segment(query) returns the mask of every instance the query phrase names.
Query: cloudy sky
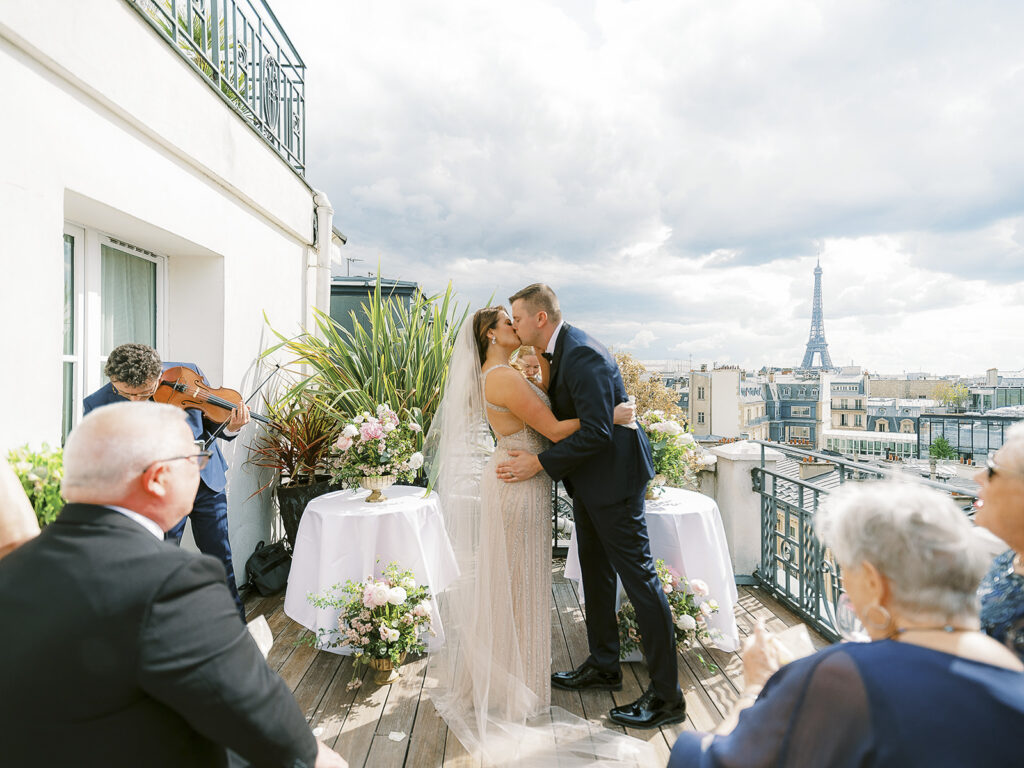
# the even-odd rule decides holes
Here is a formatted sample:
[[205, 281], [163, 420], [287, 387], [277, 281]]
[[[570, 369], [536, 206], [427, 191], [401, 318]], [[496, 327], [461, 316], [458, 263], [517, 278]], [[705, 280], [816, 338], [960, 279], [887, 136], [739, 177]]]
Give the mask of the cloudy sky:
[[644, 358], [754, 366], [799, 364], [809, 332], [815, 258], [821, 257], [826, 335], [835, 364], [858, 364], [878, 372], [981, 373], [985, 368], [1024, 369], [1024, 8], [1021, 2], [694, 0], [517, 0], [513, 2], [278, 0], [272, 6], [308, 65], [308, 179], [329, 194], [356, 273], [376, 269], [438, 291], [451, 279], [460, 297], [475, 307], [537, 280], [556, 288], [566, 317], [610, 345]]

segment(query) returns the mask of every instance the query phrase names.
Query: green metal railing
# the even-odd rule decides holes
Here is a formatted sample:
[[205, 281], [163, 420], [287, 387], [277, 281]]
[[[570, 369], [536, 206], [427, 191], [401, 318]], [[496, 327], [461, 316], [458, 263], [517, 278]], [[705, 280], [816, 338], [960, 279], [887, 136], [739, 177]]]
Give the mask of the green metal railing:
[[[766, 468], [765, 449], [771, 448], [791, 457], [829, 462], [837, 468], [839, 483], [906, 476], [901, 472], [846, 460], [830, 455], [762, 441], [752, 441], [761, 445], [761, 464], [752, 470], [753, 491], [760, 494], [761, 558], [754, 575], [758, 583], [820, 633], [831, 640], [838, 639], [837, 605], [843, 591], [841, 570], [830, 553], [818, 539], [814, 531], [814, 516], [830, 490], [814, 483], [812, 478], [804, 481]], [[940, 482], [920, 480], [925, 484], [948, 492], [959, 492], [965, 500], [974, 498], [967, 493]]]
[[301, 176], [305, 170], [305, 65], [265, 0], [124, 0], [140, 14], [195, 71]]

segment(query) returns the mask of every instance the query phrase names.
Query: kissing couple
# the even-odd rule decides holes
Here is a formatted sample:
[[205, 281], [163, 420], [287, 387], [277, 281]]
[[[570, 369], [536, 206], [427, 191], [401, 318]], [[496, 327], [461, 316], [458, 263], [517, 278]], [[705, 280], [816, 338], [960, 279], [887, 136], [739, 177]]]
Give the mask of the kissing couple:
[[[459, 330], [449, 368], [446, 390], [427, 437], [426, 452], [462, 575], [438, 600], [447, 643], [436, 662], [439, 683], [432, 696], [437, 710], [469, 753], [499, 765], [613, 765], [624, 759], [646, 764], [652, 759], [649, 744], [598, 726], [551, 705], [551, 687], [573, 691], [622, 689], [616, 616], [617, 574], [636, 612], [652, 684], [635, 702], [611, 709], [608, 716], [614, 724], [634, 728], [653, 728], [685, 719], [685, 706], [678, 680], [671, 614], [652, 560], [644, 511], [644, 491], [654, 471], [646, 433], [635, 424], [618, 366], [603, 344], [563, 321], [555, 291], [538, 282], [510, 296], [511, 315], [501, 306], [478, 310]], [[584, 592], [589, 656], [576, 670], [551, 672], [551, 534], [552, 482], [561, 480], [572, 497]], [[510, 357], [525, 343], [543, 354], [541, 387], [510, 367]]]

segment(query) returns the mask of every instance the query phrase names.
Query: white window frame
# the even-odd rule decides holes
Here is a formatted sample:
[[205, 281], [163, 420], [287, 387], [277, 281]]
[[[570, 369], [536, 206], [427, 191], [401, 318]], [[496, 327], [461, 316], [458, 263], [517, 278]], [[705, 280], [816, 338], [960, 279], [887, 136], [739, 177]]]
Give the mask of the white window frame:
[[74, 320], [75, 354], [63, 356], [64, 361], [77, 362], [73, 396], [73, 427], [81, 420], [84, 398], [101, 387], [107, 381], [103, 371], [107, 357], [100, 353], [102, 337], [101, 293], [102, 289], [101, 262], [104, 245], [156, 263], [156, 349], [162, 358], [166, 356], [167, 340], [168, 273], [166, 257], [77, 222], [65, 221], [63, 232], [75, 238], [74, 261], [75, 307]]
[[812, 415], [810, 406], [795, 406], [791, 406], [791, 416], [795, 418], [810, 418]]

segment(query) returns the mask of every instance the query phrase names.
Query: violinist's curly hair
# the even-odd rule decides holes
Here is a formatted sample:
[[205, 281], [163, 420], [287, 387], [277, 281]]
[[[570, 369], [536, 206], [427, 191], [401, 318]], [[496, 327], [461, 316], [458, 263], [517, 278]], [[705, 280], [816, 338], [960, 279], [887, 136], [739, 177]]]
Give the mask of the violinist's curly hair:
[[110, 353], [105, 367], [104, 372], [109, 379], [121, 382], [131, 387], [139, 387], [160, 377], [162, 370], [162, 365], [160, 357], [156, 350], [146, 345], [134, 343], [128, 343], [119, 346]]

